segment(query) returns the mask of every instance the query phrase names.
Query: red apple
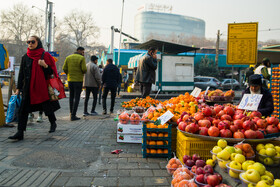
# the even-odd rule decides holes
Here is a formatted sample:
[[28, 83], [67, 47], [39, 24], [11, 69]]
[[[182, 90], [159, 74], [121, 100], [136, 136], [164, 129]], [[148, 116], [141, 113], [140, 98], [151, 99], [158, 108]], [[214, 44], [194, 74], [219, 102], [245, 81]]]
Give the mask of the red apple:
[[196, 173], [197, 166], [193, 165], [195, 166], [192, 166], [191, 171], [194, 173]]
[[196, 160], [195, 165], [198, 167], [204, 167], [206, 165], [205, 161], [200, 159], [201, 160]]
[[201, 174], [205, 174], [204, 169], [201, 167], [197, 167], [196, 172], [197, 175]]
[[220, 132], [219, 133], [219, 129], [217, 127], [211, 126], [208, 130], [208, 135], [214, 137], [218, 137]]
[[200, 174], [196, 176], [196, 181], [203, 184], [204, 182], [204, 174]]
[[211, 116], [212, 115], [212, 111], [210, 107], [206, 107], [202, 109], [202, 111], [203, 115], [207, 117], [207, 116]]
[[198, 125], [201, 127], [205, 127], [209, 128], [211, 126], [211, 122], [209, 120], [205, 120], [204, 118], [204, 120], [200, 120], [198, 121]]
[[213, 167], [209, 165], [205, 165], [204, 168], [205, 173], [208, 174], [206, 173], [213, 174], [214, 172]]
[[[205, 173], [204, 176], [204, 184], [207, 184], [206, 187], [208, 185], [207, 182], [207, 178], [209, 175], [213, 175], [209, 173]], [[204, 187], [205, 187], [206, 186], [204, 186]], [[211, 186], [210, 185], [210, 187], [211, 187]]]
[[188, 155], [184, 155], [183, 157], [183, 161], [185, 164], [187, 160], [191, 160], [191, 157]]
[[241, 132], [235, 132], [233, 135], [234, 138], [240, 139], [244, 139], [244, 134]]
[[235, 110], [231, 107], [230, 106], [226, 106], [223, 111], [226, 113], [224, 114], [227, 114], [231, 116], [233, 116], [235, 114]]
[[221, 183], [223, 179], [222, 175], [218, 173], [214, 173], [214, 175], [216, 175], [219, 179], [220, 183]]
[[224, 129], [220, 130], [220, 136], [226, 138], [231, 138], [232, 136], [232, 132], [228, 129]]
[[268, 134], [277, 133], [279, 132], [279, 130], [276, 126], [272, 125], [268, 125], [266, 129], [266, 131]]
[[193, 154], [192, 157], [192, 161], [193, 159], [196, 163], [196, 160], [200, 160], [202, 158], [197, 154]]
[[190, 159], [188, 160], [187, 160], [185, 164], [189, 167], [191, 167], [195, 165], [195, 161], [194, 161]]
[[214, 187], [219, 184], [220, 184], [220, 180], [218, 176], [216, 175], [209, 175], [207, 178], [207, 183], [213, 187]]
[[248, 139], [256, 139], [257, 136], [256, 131], [254, 131], [250, 129], [251, 130], [246, 130], [244, 134], [247, 140]]
[[206, 127], [199, 127], [199, 134], [201, 135], [208, 136], [208, 128]]

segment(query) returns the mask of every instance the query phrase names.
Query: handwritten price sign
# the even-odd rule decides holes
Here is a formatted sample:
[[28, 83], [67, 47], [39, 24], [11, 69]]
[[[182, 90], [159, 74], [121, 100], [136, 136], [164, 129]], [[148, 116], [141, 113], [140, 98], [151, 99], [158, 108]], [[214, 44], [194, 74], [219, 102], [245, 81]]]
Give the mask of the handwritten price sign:
[[198, 97], [202, 90], [200, 88], [196, 87], [195, 87], [193, 91], [192, 90], [191, 94], [193, 97]]
[[257, 110], [260, 102], [263, 95], [261, 94], [244, 94], [242, 99], [238, 107], [240, 109], [255, 111]]
[[173, 113], [168, 110], [167, 112], [166, 112], [157, 119], [160, 119], [161, 120], [161, 124], [164, 124], [171, 119], [174, 115]]

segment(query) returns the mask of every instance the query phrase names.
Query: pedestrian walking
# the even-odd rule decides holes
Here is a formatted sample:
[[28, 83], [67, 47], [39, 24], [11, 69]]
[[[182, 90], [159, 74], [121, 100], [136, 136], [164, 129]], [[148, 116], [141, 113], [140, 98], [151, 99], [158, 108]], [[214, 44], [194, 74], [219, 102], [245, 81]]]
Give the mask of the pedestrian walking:
[[[102, 83], [101, 86], [99, 90], [99, 96], [98, 101], [99, 99], [99, 105], [101, 105], [102, 91], [103, 87]], [[99, 69], [101, 77], [102, 77], [103, 72], [103, 68], [102, 65], [99, 65]]]
[[127, 90], [128, 85], [128, 81], [129, 77], [126, 70], [125, 69], [123, 77], [124, 87], [124, 92], [128, 91]]
[[[97, 61], [98, 59], [99, 58], [94, 55], [92, 56], [91, 57], [91, 62], [87, 63], [86, 68], [87, 66], [87, 71], [84, 77], [84, 84], [86, 95], [85, 93], [84, 110], [83, 116], [91, 115], [96, 115], [98, 114], [95, 110], [97, 102], [97, 97], [98, 91], [101, 87], [101, 77], [99, 68], [97, 65]], [[89, 114], [87, 108], [88, 110], [88, 102], [90, 95], [91, 92], [93, 95], [93, 101], [91, 111], [91, 113]]]
[[26, 131], [26, 127], [28, 119], [28, 114], [32, 112], [39, 111], [43, 111], [48, 118], [51, 124], [50, 128], [49, 133], [55, 132], [57, 126], [56, 122], [56, 118], [54, 112], [60, 108], [59, 101], [50, 101], [48, 90], [48, 80], [51, 75], [58, 77], [58, 75], [54, 59], [50, 54], [43, 49], [42, 43], [39, 37], [35, 36], [30, 36], [27, 42], [28, 45], [27, 52], [22, 58], [19, 72], [17, 88], [15, 94], [19, 94], [22, 93], [22, 99], [19, 111], [18, 128], [18, 132], [14, 135], [9, 137], [9, 139], [22, 140], [24, 139], [24, 131]]
[[157, 56], [156, 58], [157, 49], [153, 47], [150, 47], [147, 54], [141, 58], [139, 64], [137, 68], [136, 77], [135, 79], [137, 83], [140, 83], [141, 88], [140, 86], [141, 94], [142, 98], [147, 98], [145, 97], [149, 96], [151, 90], [152, 84], [155, 84], [155, 71], [157, 68]]
[[119, 69], [113, 64], [111, 63], [113, 62], [112, 59], [108, 59], [102, 75], [102, 83], [104, 88], [102, 97], [103, 111], [103, 115], [107, 114], [107, 110], [106, 101], [109, 90], [111, 94], [111, 99], [110, 114], [112, 114], [114, 110], [115, 99], [116, 95], [117, 88], [119, 81]]
[[63, 71], [67, 74], [67, 78], [70, 95], [69, 99], [70, 115], [70, 120], [72, 121], [81, 119], [76, 116], [76, 112], [77, 112], [80, 99], [80, 96], [82, 91], [83, 81], [83, 77], [87, 70], [84, 55], [84, 50], [86, 50], [82, 47], [78, 47], [76, 52], [74, 54], [67, 56], [63, 65]]

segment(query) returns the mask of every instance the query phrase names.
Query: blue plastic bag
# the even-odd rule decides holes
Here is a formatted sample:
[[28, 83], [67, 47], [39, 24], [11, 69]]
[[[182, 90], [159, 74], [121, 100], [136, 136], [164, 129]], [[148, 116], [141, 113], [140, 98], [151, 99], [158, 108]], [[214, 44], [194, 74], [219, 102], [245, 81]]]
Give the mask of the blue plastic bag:
[[9, 101], [7, 112], [6, 119], [6, 123], [10, 123], [14, 121], [15, 120], [16, 120], [21, 101], [21, 97], [18, 95], [12, 95]]

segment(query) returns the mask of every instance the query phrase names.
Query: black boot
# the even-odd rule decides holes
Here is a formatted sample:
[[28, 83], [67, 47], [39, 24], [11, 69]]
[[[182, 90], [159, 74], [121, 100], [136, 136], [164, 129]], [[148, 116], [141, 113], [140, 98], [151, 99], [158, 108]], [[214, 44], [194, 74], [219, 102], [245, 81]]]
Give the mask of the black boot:
[[57, 125], [55, 122], [53, 124], [52, 122], [49, 133], [55, 132]]
[[18, 130], [18, 132], [13, 136], [8, 137], [8, 139], [19, 140], [23, 140], [24, 136], [24, 134], [22, 130]]

